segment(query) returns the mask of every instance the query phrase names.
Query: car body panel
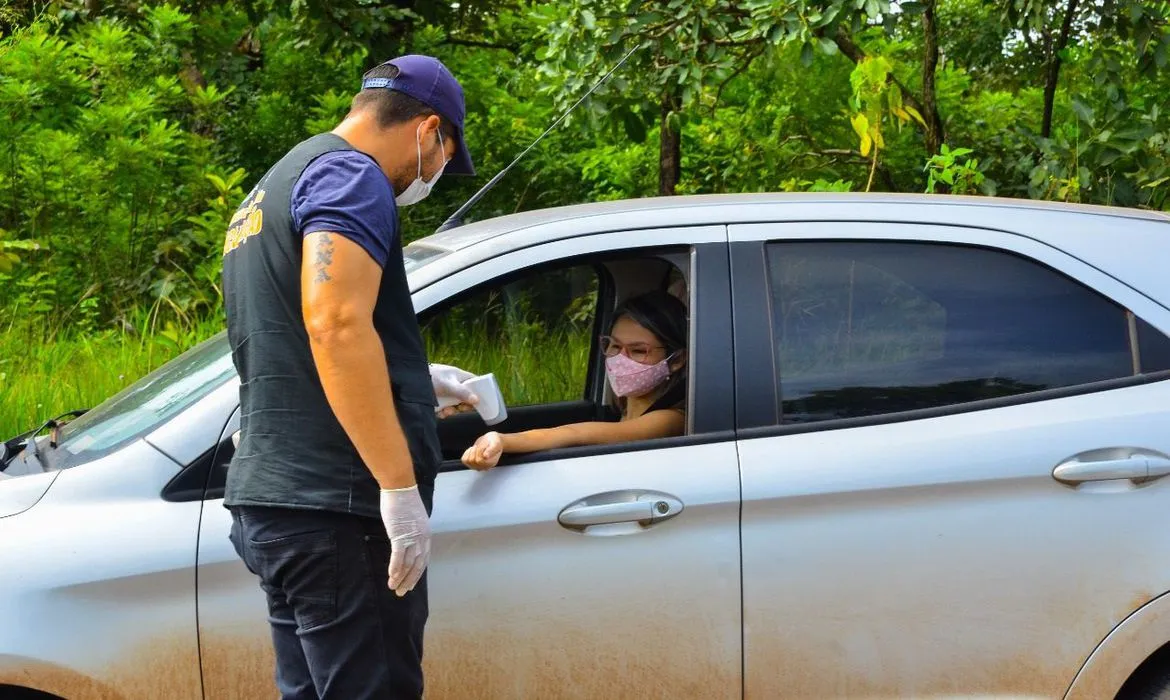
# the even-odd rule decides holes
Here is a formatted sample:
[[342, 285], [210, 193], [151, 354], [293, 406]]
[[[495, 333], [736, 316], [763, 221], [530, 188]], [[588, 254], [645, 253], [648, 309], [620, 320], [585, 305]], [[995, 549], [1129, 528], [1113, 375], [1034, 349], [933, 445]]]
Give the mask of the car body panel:
[[1162, 594], [1133, 613], [1117, 626], [1093, 653], [1073, 682], [1065, 696], [1066, 700], [1092, 700], [1115, 697], [1136, 668], [1167, 644], [1170, 639], [1170, 595]]
[[[198, 625], [201, 653], [200, 659], [206, 698], [245, 698], [254, 696], [259, 688], [268, 688], [271, 694], [276, 695], [274, 676], [275, 660], [267, 619], [267, 602], [255, 576], [243, 565], [228, 537], [231, 525], [229, 513], [220, 497], [203, 500], [199, 536], [196, 574], [199, 615]], [[239, 411], [237, 406], [217, 437], [217, 443], [225, 447], [235, 431], [239, 430]], [[212, 468], [217, 468], [224, 459], [218, 458]]]
[[[582, 698], [638, 696], [740, 698], [739, 485], [734, 442], [722, 443], [508, 466], [483, 474], [465, 471], [441, 474], [437, 485], [434, 562], [429, 585], [433, 603], [427, 634], [428, 698]], [[579, 498], [622, 489], [644, 489], [670, 494], [682, 501], [685, 509], [673, 519], [644, 528], [635, 524], [603, 526], [597, 535], [574, 533], [557, 525], [557, 512]]]
[[[661, 696], [740, 697], [739, 476], [734, 442], [719, 443], [517, 465], [480, 473], [466, 470], [439, 474], [432, 525], [434, 547], [428, 577], [430, 607], [425, 658], [428, 698], [618, 697], [650, 673]], [[199, 554], [199, 610], [207, 697], [244, 697], [248, 689], [271, 686], [273, 662], [264, 597], [226, 539], [230, 523], [220, 500], [207, 501]], [[591, 494], [636, 488], [669, 493], [684, 502], [685, 511], [671, 520], [645, 528], [635, 525], [609, 528], [607, 536], [581, 534], [561, 528], [556, 519], [562, 507]], [[700, 585], [704, 595], [691, 594]]]
[[1059, 697], [1097, 643], [1137, 607], [1170, 588], [1170, 557], [1151, 554], [1170, 551], [1170, 526], [1166, 507], [1168, 481], [1087, 484], [1076, 490], [1053, 480], [1052, 468], [1078, 452], [1113, 445], [1135, 445], [1170, 453], [1170, 385], [1163, 383], [929, 419], [829, 431], [742, 440], [746, 698], [944, 697], [967, 693], [988, 697]]
[[[1170, 482], [1114, 480], [1070, 486], [1054, 481], [1052, 469], [1074, 455], [1102, 448], [1140, 448], [1170, 455], [1170, 382], [1157, 382], [1053, 399], [1016, 398], [1018, 406], [954, 407], [950, 415], [887, 419], [856, 427], [806, 425], [788, 434], [754, 437], [750, 430], [740, 441], [743, 497], [745, 696], [806, 698], [935, 697], [1061, 697], [1095, 646], [1138, 607], [1170, 588], [1170, 520], [1165, 507]], [[1170, 328], [1168, 309], [1088, 263], [1028, 236], [951, 226], [847, 222], [761, 224], [728, 228], [735, 246], [763, 240], [902, 240], [979, 245], [1015, 253], [1052, 267], [1112, 298], [1158, 328]], [[767, 289], [740, 286], [736, 297], [768, 294]]]
[[200, 502], [172, 503], [159, 498], [163, 488], [179, 471], [179, 465], [144, 441], [138, 439], [125, 448], [81, 467], [63, 470], [37, 506], [16, 517], [0, 520], [0, 571], [5, 573], [0, 603], [0, 682], [43, 690], [66, 698], [101, 697], [196, 699], [202, 697], [196, 617], [194, 569]]
[[1103, 216], [1119, 220], [1141, 220], [1170, 223], [1170, 214], [1156, 211], [995, 197], [947, 196], [906, 193], [746, 193], [658, 197], [597, 202], [532, 210], [470, 223], [422, 238], [419, 242], [439, 250], [454, 251], [474, 246], [487, 240], [527, 228], [583, 221], [587, 229], [595, 231], [613, 230], [612, 220], [625, 219], [627, 223], [617, 227], [634, 228], [628, 222], [656, 220], [658, 226], [675, 226], [736, 223], [807, 218], [811, 220], [884, 220], [883, 216], [874, 217], [878, 206], [888, 212], [899, 210], [901, 218], [908, 221], [948, 222], [956, 219], [955, 208], [966, 210], [958, 213], [966, 225], [977, 225], [980, 217], [995, 216], [1007, 218], [1034, 213], [1072, 214], [1078, 216]]
[[15, 477], [0, 478], [0, 519], [10, 517], [24, 512], [35, 505], [47, 492], [55, 480], [59, 476], [59, 472], [46, 472], [38, 474], [34, 473]]
[[145, 437], [148, 442], [180, 464], [189, 464], [215, 444], [223, 429], [225, 421], [239, 403], [239, 378], [233, 376], [182, 414], [181, 419], [167, 421]]

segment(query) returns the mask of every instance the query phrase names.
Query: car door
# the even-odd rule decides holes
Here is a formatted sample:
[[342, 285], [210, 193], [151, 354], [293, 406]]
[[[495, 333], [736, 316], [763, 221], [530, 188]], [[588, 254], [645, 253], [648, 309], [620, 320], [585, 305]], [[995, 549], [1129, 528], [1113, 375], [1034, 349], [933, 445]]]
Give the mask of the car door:
[[233, 438], [240, 426], [238, 406], [224, 428], [217, 445], [205, 455], [195, 471], [205, 475], [196, 575], [200, 656], [205, 698], [248, 698], [277, 694], [274, 678], [275, 661], [267, 619], [267, 602], [256, 577], [247, 570], [228, 538], [231, 526], [230, 512], [222, 505], [228, 467], [235, 448]]
[[[494, 280], [515, 279], [516, 271], [533, 270], [534, 279], [550, 279], [549, 263], [588, 265], [590, 256], [632, 255], [655, 246], [683, 246], [691, 282], [692, 436], [635, 445], [557, 450], [478, 474], [449, 461], [437, 480], [426, 661], [428, 698], [739, 697], [741, 666], [738, 533], [739, 467], [731, 434], [730, 316], [725, 233], [723, 226], [598, 235], [546, 244], [483, 262], [445, 280], [442, 287], [415, 295], [421, 313], [471, 289], [495, 288]], [[531, 425], [541, 406], [512, 406], [508, 412]], [[564, 340], [542, 355], [550, 362], [576, 345]], [[585, 399], [601, 388], [601, 373], [591, 371]], [[436, 353], [433, 341], [428, 351], [433, 361], [462, 360]], [[566, 396], [553, 396], [554, 415], [564, 410]], [[612, 300], [600, 294], [600, 312]]]
[[745, 696], [751, 698], [971, 697], [1061, 697], [1093, 648], [1130, 612], [1170, 588], [1170, 540], [1167, 536], [1170, 456], [1167, 310], [1102, 272], [1033, 239], [997, 231], [908, 224], [828, 222], [731, 226], [740, 454], [743, 473], [743, 531]]
[[[689, 378], [691, 435], [634, 445], [556, 450], [513, 461], [483, 473], [469, 471], [452, 458], [436, 481], [425, 661], [427, 698], [739, 697], [742, 693], [739, 549], [739, 473], [732, 421], [730, 287], [725, 226], [598, 234], [533, 245], [517, 251], [470, 261], [463, 269], [414, 293], [415, 306], [425, 324], [430, 359], [500, 376], [509, 405], [504, 431], [598, 417], [603, 378], [593, 339], [613, 288], [602, 278], [592, 287], [596, 304], [546, 309], [543, 319], [566, 318], [569, 330], [539, 326], [515, 309], [537, 311], [539, 295], [509, 293], [560, 283], [571, 289], [579, 277], [561, 271], [595, 268], [598, 259], [670, 247], [689, 272], [693, 371]], [[204, 507], [199, 566], [200, 627], [206, 697], [253, 697], [258, 687], [272, 687], [272, 661], [262, 594], [226, 541], [230, 522], [214, 489]], [[488, 429], [470, 414], [440, 424], [447, 457]], [[499, 319], [520, 325], [502, 348], [473, 334]], [[455, 343], [435, 331], [441, 320], [428, 320], [462, 304], [468, 307], [446, 325], [475, 337]], [[588, 310], [594, 321], [573, 322]], [[497, 314], [490, 299], [508, 306]], [[229, 429], [220, 449], [230, 450]]]

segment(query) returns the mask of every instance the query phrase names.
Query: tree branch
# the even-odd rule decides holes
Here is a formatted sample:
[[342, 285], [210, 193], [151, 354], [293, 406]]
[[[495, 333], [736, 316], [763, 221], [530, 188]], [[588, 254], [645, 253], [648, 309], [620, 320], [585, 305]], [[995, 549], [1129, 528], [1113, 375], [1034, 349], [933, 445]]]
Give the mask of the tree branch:
[[756, 37], [751, 39], [736, 40], [732, 39], [718, 39], [713, 41], [714, 44], [718, 46], [740, 47], [751, 46], [757, 46], [763, 43], [763, 37]]
[[731, 82], [736, 77], [744, 72], [756, 58], [760, 56], [766, 48], [766, 46], [761, 46], [754, 51], [741, 58], [741, 63], [720, 84], [717, 89], [712, 110], [712, 115], [714, 115], [715, 110], [718, 106], [722, 93], [727, 84]]
[[[833, 161], [866, 166], [867, 172], [873, 165], [871, 157], [862, 156], [860, 152], [852, 149], [842, 149], [830, 148], [808, 151], [806, 155], [828, 157]], [[879, 161], [877, 165], [876, 172], [881, 178], [888, 191], [895, 192], [901, 191], [892, 176], [891, 172], [887, 166]]]
[[680, 25], [679, 19], [672, 22], [667, 22], [657, 27], [658, 31], [651, 32], [647, 31], [646, 38], [652, 41], [658, 41], [660, 40]]
[[465, 46], [492, 49], [496, 49], [508, 51], [514, 54], [518, 54], [520, 50], [519, 46], [515, 44], [508, 44], [493, 42], [452, 37], [448, 36], [443, 43], [449, 45]]
[[1036, 45], [1031, 36], [1031, 28], [1025, 25], [1021, 30], [1025, 45], [1031, 54], [1036, 51]]

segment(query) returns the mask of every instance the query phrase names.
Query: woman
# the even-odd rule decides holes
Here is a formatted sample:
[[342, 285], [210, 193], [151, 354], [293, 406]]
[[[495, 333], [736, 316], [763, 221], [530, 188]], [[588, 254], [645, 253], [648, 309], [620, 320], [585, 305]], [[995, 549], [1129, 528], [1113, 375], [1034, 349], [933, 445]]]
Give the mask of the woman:
[[495, 466], [503, 454], [532, 452], [570, 446], [607, 444], [683, 435], [685, 428], [686, 355], [687, 329], [686, 307], [677, 298], [664, 291], [655, 291], [626, 300], [617, 310], [610, 334], [601, 338], [601, 348], [606, 357], [606, 375], [621, 410], [620, 422], [585, 422], [515, 433], [488, 432], [463, 454], [462, 462], [472, 469], [486, 470]]

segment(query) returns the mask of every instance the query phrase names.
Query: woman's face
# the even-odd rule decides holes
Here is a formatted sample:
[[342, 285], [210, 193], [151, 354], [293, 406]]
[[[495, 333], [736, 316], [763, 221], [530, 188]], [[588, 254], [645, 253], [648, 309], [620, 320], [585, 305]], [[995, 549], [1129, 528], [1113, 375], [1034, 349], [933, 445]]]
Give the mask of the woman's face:
[[627, 316], [622, 316], [614, 323], [610, 336], [619, 348], [632, 359], [643, 364], [654, 364], [663, 360], [666, 356], [666, 350], [659, 339], [651, 332]]
[[[667, 357], [668, 353], [661, 340], [650, 331], [627, 316], [621, 316], [613, 325], [610, 334], [615, 346], [632, 359], [643, 364], [652, 365], [662, 361]], [[676, 353], [671, 363], [671, 371], [678, 371], [685, 363], [685, 351]]]

